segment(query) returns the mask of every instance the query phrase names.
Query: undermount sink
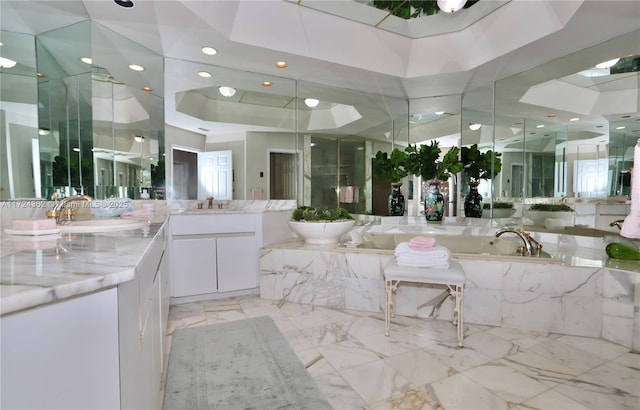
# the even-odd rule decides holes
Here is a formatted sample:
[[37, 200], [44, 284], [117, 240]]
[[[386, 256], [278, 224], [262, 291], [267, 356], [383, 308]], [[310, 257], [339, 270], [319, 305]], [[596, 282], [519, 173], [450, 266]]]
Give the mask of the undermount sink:
[[105, 218], [103, 219], [96, 219], [73, 221], [68, 224], [58, 226], [62, 234], [63, 233], [81, 233], [104, 232], [109, 231], [130, 230], [142, 228], [148, 225], [148, 221], [136, 219], [112, 218]]

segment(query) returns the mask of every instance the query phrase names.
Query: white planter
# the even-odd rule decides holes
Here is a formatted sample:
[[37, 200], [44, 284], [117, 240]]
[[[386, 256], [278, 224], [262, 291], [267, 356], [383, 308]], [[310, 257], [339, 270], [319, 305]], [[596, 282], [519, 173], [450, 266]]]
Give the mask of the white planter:
[[288, 222], [291, 230], [299, 237], [303, 239], [306, 243], [313, 244], [334, 244], [339, 242], [340, 237], [351, 230], [356, 220], [347, 220], [345, 221], [322, 222], [290, 221]]
[[535, 225], [545, 226], [545, 219], [551, 219], [557, 221], [557, 224], [562, 224], [562, 226], [574, 226], [575, 214], [573, 211], [544, 211], [526, 210], [522, 212], [524, 217], [531, 220]]
[[[503, 218], [509, 218], [513, 216], [515, 214], [516, 210], [515, 208], [497, 208], [493, 210], [493, 217], [494, 219]], [[491, 218], [491, 210], [489, 209], [484, 209], [482, 214], [482, 218]]]

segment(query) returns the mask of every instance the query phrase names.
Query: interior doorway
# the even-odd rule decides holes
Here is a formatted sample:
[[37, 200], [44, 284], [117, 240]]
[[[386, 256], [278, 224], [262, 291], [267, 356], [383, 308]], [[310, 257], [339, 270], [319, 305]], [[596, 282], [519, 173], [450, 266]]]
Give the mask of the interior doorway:
[[293, 153], [275, 152], [269, 152], [269, 199], [296, 199], [296, 174], [297, 154]]

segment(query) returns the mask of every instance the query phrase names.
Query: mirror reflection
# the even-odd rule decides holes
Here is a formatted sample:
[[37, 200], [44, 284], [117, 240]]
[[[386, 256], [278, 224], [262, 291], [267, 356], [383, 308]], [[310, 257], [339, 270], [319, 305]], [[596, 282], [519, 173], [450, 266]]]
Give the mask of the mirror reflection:
[[[98, 24], [89, 20], [34, 36], [2, 31], [2, 57], [17, 61], [15, 68], [2, 67], [2, 164], [0, 199], [29, 197], [49, 198], [58, 191], [65, 195], [85, 193], [101, 198], [113, 197], [186, 199], [207, 196], [238, 199], [296, 199], [300, 204], [343, 206], [352, 212], [384, 215], [391, 187], [372, 178], [372, 160], [376, 152], [437, 140], [442, 148], [476, 145], [483, 152], [491, 150], [501, 153], [501, 170], [493, 179], [480, 181], [478, 188], [485, 202], [510, 201], [522, 212], [533, 203], [562, 201], [574, 204], [621, 204], [622, 213], [630, 191], [630, 169], [633, 164], [633, 148], [638, 138], [639, 57], [637, 31], [459, 95], [408, 100], [257, 73], [164, 58]], [[216, 188], [221, 171], [205, 180], [198, 171], [198, 161], [187, 171], [188, 164], [202, 153], [231, 151], [230, 195]], [[463, 173], [449, 183], [448, 216], [464, 216], [463, 199], [469, 189]], [[420, 190], [413, 187], [421, 182], [410, 175], [402, 183], [409, 215], [420, 215]], [[592, 218], [582, 217], [576, 208], [576, 223], [597, 224]], [[198, 190], [177, 190], [193, 178]], [[614, 59], [618, 60], [603, 68], [596, 65]]]

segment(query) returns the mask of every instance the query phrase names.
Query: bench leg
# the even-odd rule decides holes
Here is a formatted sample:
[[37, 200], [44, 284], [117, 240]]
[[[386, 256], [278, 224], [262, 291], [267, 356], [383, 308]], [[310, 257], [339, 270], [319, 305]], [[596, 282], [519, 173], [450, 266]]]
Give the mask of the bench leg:
[[455, 301], [454, 314], [454, 321], [457, 325], [457, 332], [458, 346], [463, 348], [464, 328], [463, 312], [464, 306], [463, 297], [464, 287], [456, 285], [455, 288], [454, 303]]
[[389, 336], [390, 321], [390, 317], [394, 316], [395, 305], [394, 302], [395, 293], [397, 290], [397, 286], [400, 281], [396, 281], [390, 280], [385, 280], [386, 305], [385, 308], [385, 335]]

